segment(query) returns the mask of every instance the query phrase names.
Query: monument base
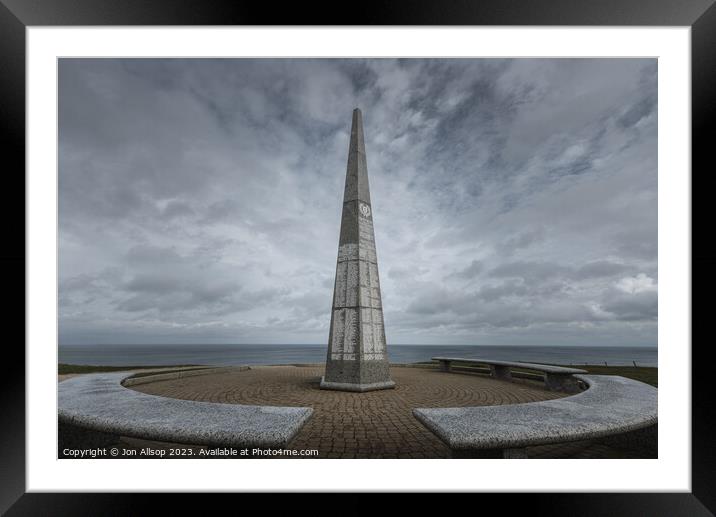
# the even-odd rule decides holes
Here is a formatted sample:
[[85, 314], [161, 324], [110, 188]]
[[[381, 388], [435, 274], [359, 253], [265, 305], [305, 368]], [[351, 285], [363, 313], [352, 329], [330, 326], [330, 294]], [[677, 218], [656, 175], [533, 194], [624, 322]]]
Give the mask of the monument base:
[[325, 381], [324, 377], [322, 377], [320, 384], [321, 389], [342, 391], [363, 392], [386, 389], [392, 389], [396, 386], [393, 380], [367, 384], [353, 383], [345, 383]]

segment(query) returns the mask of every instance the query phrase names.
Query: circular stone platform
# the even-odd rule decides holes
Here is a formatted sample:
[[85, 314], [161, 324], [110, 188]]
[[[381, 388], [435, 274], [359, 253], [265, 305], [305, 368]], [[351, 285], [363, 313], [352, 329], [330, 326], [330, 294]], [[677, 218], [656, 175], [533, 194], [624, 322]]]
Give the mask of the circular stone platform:
[[445, 373], [432, 368], [391, 366], [391, 377], [396, 383], [396, 389], [361, 393], [320, 390], [319, 384], [323, 371], [323, 366], [252, 366], [250, 371], [220, 373], [154, 382], [130, 387], [144, 393], [189, 400], [241, 404], [312, 407], [315, 413], [290, 444], [291, 449], [317, 449], [322, 458], [450, 458], [450, 450], [412, 415], [411, 410], [416, 407], [454, 407], [524, 403], [557, 398], [565, 395], [545, 390], [540, 382], [520, 380], [511, 383], [469, 373]]

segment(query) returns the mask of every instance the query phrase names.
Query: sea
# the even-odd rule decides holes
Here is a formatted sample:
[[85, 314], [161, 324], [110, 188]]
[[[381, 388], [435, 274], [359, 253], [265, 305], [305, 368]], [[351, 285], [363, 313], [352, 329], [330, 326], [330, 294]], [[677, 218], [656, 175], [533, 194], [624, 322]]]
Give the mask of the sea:
[[[325, 361], [327, 345], [231, 344], [145, 344], [59, 345], [59, 362], [69, 364], [115, 366], [196, 365], [242, 365], [320, 363]], [[411, 363], [429, 361], [434, 356], [444, 356], [544, 363], [565, 365], [604, 364], [611, 366], [628, 365], [657, 366], [657, 347], [549, 346], [497, 346], [475, 345], [388, 345], [388, 354], [391, 363]]]

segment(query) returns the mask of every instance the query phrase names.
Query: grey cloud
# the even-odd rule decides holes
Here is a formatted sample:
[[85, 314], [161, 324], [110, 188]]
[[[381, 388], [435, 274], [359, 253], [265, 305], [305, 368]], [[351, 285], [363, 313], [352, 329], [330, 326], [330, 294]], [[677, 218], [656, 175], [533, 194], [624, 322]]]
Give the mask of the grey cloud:
[[451, 274], [451, 276], [468, 280], [475, 278], [478, 274], [482, 272], [484, 268], [482, 262], [476, 260], [472, 260], [468, 266], [461, 270]]
[[634, 105], [629, 107], [624, 114], [619, 117], [617, 121], [622, 127], [627, 128], [634, 126], [643, 119], [654, 111], [657, 102], [655, 97], [647, 97], [639, 101]]
[[515, 261], [501, 264], [490, 271], [490, 276], [501, 278], [517, 277], [532, 281], [545, 279], [566, 274], [569, 272], [569, 268], [555, 263], [539, 261]]
[[584, 279], [610, 277], [628, 272], [632, 270], [632, 268], [623, 264], [613, 262], [606, 260], [599, 260], [582, 265], [574, 273], [574, 277], [577, 279]]
[[544, 240], [546, 235], [545, 227], [538, 226], [540, 227], [521, 232], [502, 241], [497, 245], [499, 252], [505, 255], [510, 255], [515, 252], [529, 247]]
[[479, 292], [479, 297], [486, 302], [491, 302], [509, 296], [525, 296], [529, 294], [530, 290], [524, 282], [519, 282], [511, 281], [496, 285], [489, 285], [481, 288]]
[[645, 226], [635, 226], [631, 228], [620, 230], [614, 233], [613, 239], [616, 250], [622, 256], [647, 260], [653, 259], [658, 254], [658, 234], [657, 229]]
[[656, 289], [631, 293], [618, 289], [620, 279], [641, 274], [657, 279], [657, 67], [655, 59], [200, 59], [61, 59], [59, 66], [59, 320], [61, 342], [169, 341], [323, 343], [327, 339], [351, 111], [362, 108], [388, 340], [409, 343], [507, 342], [541, 344], [654, 344], [656, 339]]
[[[477, 328], [502, 327], [520, 327], [553, 323], [582, 322], [593, 322], [604, 318], [593, 311], [587, 304], [561, 299], [557, 297], [549, 298], [534, 295], [527, 286], [516, 284], [508, 284], [495, 288], [488, 288], [469, 294], [444, 290], [425, 290], [416, 294], [416, 298], [407, 308], [407, 313], [422, 317], [422, 323], [413, 322], [413, 324], [433, 326], [440, 322], [448, 321], [452, 324]], [[505, 300], [504, 297], [516, 296], [516, 299]], [[451, 314], [450, 318], [446, 320], [445, 314]]]
[[616, 319], [624, 321], [643, 321], [656, 320], [658, 315], [658, 297], [656, 291], [633, 293], [625, 293], [611, 290], [605, 295], [602, 305], [603, 310], [614, 315]]
[[64, 292], [83, 291], [96, 288], [98, 287], [97, 278], [86, 274], [81, 274], [79, 275], [62, 279], [59, 284], [59, 289]]
[[162, 216], [171, 219], [185, 217], [194, 215], [195, 213], [190, 204], [182, 201], [173, 200], [168, 202], [162, 210]]

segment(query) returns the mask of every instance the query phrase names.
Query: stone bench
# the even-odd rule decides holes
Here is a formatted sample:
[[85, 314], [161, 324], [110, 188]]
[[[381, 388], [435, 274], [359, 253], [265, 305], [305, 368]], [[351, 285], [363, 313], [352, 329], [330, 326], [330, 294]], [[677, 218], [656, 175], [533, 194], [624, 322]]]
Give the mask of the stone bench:
[[70, 430], [67, 434], [89, 431], [108, 437], [125, 436], [155, 441], [216, 447], [273, 447], [278, 448], [285, 447], [311, 416], [312, 408], [239, 405], [174, 399], [147, 394], [132, 390], [123, 386], [121, 382], [132, 377], [132, 372], [118, 372], [81, 375], [60, 382], [58, 386], [58, 419], [61, 427]]
[[645, 441], [644, 445], [652, 450], [656, 449], [657, 389], [644, 383], [618, 376], [590, 375], [576, 376], [589, 387], [586, 391], [559, 399], [529, 403], [495, 406], [452, 408], [417, 408], [413, 410], [414, 416], [451, 448], [454, 457], [491, 457], [522, 458], [526, 457], [525, 447], [618, 436], [626, 433], [633, 439]]
[[492, 376], [497, 379], [509, 381], [512, 381], [512, 376], [511, 369], [515, 368], [540, 372], [544, 374], [545, 387], [551, 391], [558, 391], [570, 393], [576, 393], [581, 390], [574, 375], [588, 373], [584, 370], [572, 368], [540, 364], [494, 360], [460, 358], [440, 357], [433, 357], [432, 361], [439, 361], [441, 371], [451, 371], [451, 363], [485, 364], [489, 366]]

